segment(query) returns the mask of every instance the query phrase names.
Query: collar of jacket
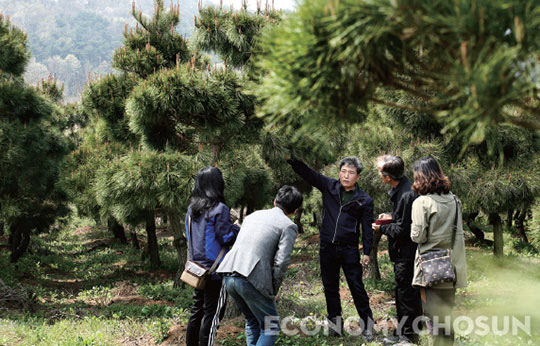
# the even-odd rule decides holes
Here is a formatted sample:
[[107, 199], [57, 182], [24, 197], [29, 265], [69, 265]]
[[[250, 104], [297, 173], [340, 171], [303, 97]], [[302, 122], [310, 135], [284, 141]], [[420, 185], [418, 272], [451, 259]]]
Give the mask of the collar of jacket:
[[[339, 180], [336, 180], [336, 181], [331, 191], [333, 195], [338, 195], [340, 199], [340, 204], [341, 202], [341, 192], [342, 186]], [[357, 183], [355, 183], [355, 191], [353, 199], [349, 202], [347, 203], [351, 203], [351, 202], [360, 200], [362, 197], [362, 191]]]
[[404, 185], [410, 182], [407, 176], [405, 175], [403, 175], [400, 180], [399, 184], [395, 187], [389, 190], [388, 193], [389, 196], [392, 201], [394, 201], [398, 192], [402, 189]]
[[271, 209], [276, 209], [280, 211], [286, 216], [287, 216], [287, 215], [284, 210], [277, 206], [275, 206]]

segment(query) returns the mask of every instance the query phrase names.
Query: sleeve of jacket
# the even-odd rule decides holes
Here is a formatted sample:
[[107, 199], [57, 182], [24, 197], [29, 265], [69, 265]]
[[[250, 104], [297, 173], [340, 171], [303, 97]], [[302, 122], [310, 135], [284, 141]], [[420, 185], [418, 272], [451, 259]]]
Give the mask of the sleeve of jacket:
[[292, 158], [287, 161], [291, 166], [294, 172], [296, 173], [301, 177], [307, 182], [322, 192], [330, 178], [327, 177], [314, 170], [301, 161], [293, 158]]
[[429, 226], [429, 216], [423, 205], [423, 200], [420, 198], [418, 198], [413, 202], [412, 209], [411, 240], [419, 244], [426, 243]]
[[230, 211], [228, 207], [224, 206], [219, 214], [216, 215], [215, 226], [216, 240], [223, 246], [229, 246], [234, 243], [239, 232], [239, 226], [232, 223], [230, 217]]
[[286, 228], [281, 234], [277, 250], [274, 256], [273, 270], [272, 277], [273, 291], [274, 295], [276, 295], [282, 282], [287, 269], [290, 262], [291, 254], [297, 234], [297, 226], [293, 224]]
[[369, 257], [373, 244], [373, 232], [372, 225], [374, 221], [374, 203], [372, 198], [370, 197], [366, 203], [364, 204], [364, 208], [362, 216], [362, 237], [363, 251], [364, 255], [368, 255]]
[[381, 228], [382, 233], [394, 239], [404, 239], [410, 237], [410, 227], [412, 220], [412, 204], [414, 201], [414, 197], [411, 193], [406, 193], [399, 201], [396, 209], [393, 214], [394, 221], [391, 223], [386, 225], [382, 225]]

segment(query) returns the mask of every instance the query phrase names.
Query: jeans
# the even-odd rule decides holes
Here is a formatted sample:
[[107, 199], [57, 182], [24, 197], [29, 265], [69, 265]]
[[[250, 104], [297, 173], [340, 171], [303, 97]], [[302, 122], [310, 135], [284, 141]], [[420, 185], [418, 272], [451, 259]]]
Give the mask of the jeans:
[[396, 330], [396, 335], [404, 335], [408, 337], [412, 340], [417, 340], [417, 336], [413, 328], [414, 327], [413, 323], [415, 319], [421, 317], [423, 314], [420, 293], [420, 289], [412, 287], [412, 283], [414, 271], [414, 261], [401, 261], [394, 263], [394, 269], [396, 285], [396, 306], [398, 322], [401, 326], [401, 330]]
[[[186, 336], [186, 346], [207, 346], [208, 344], [209, 334], [214, 316], [216, 313], [221, 288], [222, 280], [214, 280], [208, 279], [205, 288], [202, 290], [194, 290], [193, 297], [193, 304], [190, 318], [188, 322]], [[222, 318], [226, 308], [222, 308], [220, 316], [220, 320]]]
[[362, 280], [363, 269], [360, 260], [360, 254], [357, 244], [343, 244], [337, 245], [329, 243], [321, 242], [320, 247], [320, 256], [321, 274], [327, 306], [328, 318], [332, 321], [342, 313], [339, 289], [340, 269], [342, 268], [350, 290], [357, 311], [363, 323], [364, 328], [371, 329], [373, 325], [373, 316], [369, 304], [369, 299]]
[[245, 277], [239, 276], [227, 276], [224, 280], [228, 294], [232, 297], [239, 308], [246, 318], [246, 340], [248, 346], [260, 346], [273, 345], [278, 337], [280, 328], [279, 325], [277, 309], [274, 300], [261, 294]]

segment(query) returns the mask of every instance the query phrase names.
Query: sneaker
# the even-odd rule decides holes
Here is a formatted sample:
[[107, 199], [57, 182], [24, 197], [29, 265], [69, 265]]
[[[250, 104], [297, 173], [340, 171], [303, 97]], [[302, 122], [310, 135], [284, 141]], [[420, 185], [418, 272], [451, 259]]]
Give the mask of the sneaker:
[[374, 340], [375, 339], [373, 329], [371, 328], [366, 328], [361, 334], [363, 338], [366, 342], [370, 342]]
[[414, 345], [413, 341], [406, 336], [402, 335], [403, 336], [399, 336], [399, 338], [398, 342], [393, 345], [397, 346], [412, 346]]
[[395, 336], [390, 336], [386, 337], [383, 339], [383, 343], [385, 346], [389, 345], [393, 345], [399, 342], [400, 337], [393, 335]]
[[391, 345], [398, 346], [407, 346], [414, 345], [414, 342], [406, 336], [391, 336], [389, 337], [385, 337], [383, 340], [384, 345], [387, 346]]

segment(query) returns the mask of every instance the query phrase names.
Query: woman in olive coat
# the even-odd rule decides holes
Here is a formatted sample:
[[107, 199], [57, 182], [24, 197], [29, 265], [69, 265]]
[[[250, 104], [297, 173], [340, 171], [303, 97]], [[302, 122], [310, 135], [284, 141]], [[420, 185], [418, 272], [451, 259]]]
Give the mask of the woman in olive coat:
[[[415, 266], [412, 286], [421, 286], [422, 303], [425, 315], [432, 321], [440, 322], [436, 324], [432, 323], [430, 331], [434, 339], [434, 345], [453, 345], [454, 337], [452, 322], [452, 312], [455, 302], [456, 288], [462, 288], [467, 286], [465, 253], [465, 249], [460, 202], [450, 191], [450, 181], [444, 174], [438, 162], [432, 157], [423, 157], [414, 164], [414, 183], [412, 189], [419, 194], [412, 207], [411, 239], [418, 244], [415, 260]], [[430, 251], [440, 250], [452, 248], [452, 261], [456, 274], [456, 283], [444, 283], [431, 287], [426, 287], [420, 264], [420, 255]], [[456, 214], [457, 212], [457, 221], [455, 239], [452, 247], [452, 236]]]

